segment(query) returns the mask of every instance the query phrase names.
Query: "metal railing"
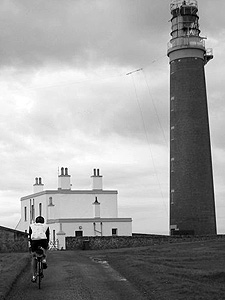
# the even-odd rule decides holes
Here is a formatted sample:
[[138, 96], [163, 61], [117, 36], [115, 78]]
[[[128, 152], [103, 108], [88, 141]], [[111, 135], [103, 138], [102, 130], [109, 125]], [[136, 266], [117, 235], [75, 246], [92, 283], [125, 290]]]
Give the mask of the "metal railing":
[[170, 48], [186, 46], [198, 47], [205, 48], [205, 41], [204, 39], [200, 39], [198, 38], [197, 40], [189, 37], [181, 37], [170, 41], [167, 45], [168, 50], [172, 49]]
[[207, 48], [206, 51], [206, 56], [213, 56], [213, 49], [211, 48]]
[[59, 250], [59, 240], [58, 239], [54, 241], [50, 241], [49, 244], [49, 250]]
[[170, 6], [171, 11], [177, 8], [178, 8], [183, 5], [191, 6], [199, 8], [198, 7], [198, 5], [197, 0], [185, 0], [187, 1], [181, 0], [172, 0]]

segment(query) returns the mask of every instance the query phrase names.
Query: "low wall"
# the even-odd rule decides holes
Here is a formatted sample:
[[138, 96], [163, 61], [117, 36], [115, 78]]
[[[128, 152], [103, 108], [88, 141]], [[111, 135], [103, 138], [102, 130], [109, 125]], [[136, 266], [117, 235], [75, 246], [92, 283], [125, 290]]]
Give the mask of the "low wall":
[[28, 251], [28, 236], [26, 233], [12, 229], [1, 226], [0, 227], [0, 252], [23, 252]]
[[147, 246], [165, 243], [193, 242], [203, 240], [221, 239], [225, 239], [225, 235], [209, 236], [174, 236], [152, 235], [147, 235], [135, 234], [132, 236], [119, 236], [115, 237], [110, 236], [104, 237], [66, 237], [66, 249], [69, 250], [97, 250], [110, 249], [127, 248], [136, 247]]

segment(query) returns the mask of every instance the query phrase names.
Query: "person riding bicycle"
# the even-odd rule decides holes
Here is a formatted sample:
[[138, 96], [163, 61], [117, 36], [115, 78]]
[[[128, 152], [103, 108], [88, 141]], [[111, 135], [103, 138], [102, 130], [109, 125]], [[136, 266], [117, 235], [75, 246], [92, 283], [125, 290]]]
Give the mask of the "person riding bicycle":
[[32, 260], [32, 274], [33, 272], [32, 282], [36, 282], [37, 264], [36, 259], [36, 255], [35, 253], [38, 249], [40, 246], [43, 250], [43, 261], [42, 259], [43, 268], [46, 269], [47, 267], [46, 256], [46, 252], [48, 248], [49, 238], [50, 233], [49, 228], [45, 223], [45, 221], [43, 217], [42, 216], [38, 216], [35, 221], [35, 223], [30, 225], [29, 230], [29, 238], [31, 249], [32, 255], [33, 253]]

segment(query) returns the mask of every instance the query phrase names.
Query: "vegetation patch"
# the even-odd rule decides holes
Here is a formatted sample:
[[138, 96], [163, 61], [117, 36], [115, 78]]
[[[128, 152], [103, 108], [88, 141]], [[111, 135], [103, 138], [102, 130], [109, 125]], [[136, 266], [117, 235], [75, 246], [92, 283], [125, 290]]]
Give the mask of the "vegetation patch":
[[4, 297], [9, 291], [12, 285], [16, 280], [22, 271], [27, 265], [28, 264], [30, 259], [30, 255], [27, 253], [0, 253], [0, 279], [1, 277], [0, 284], [0, 299], [4, 299]]
[[102, 251], [93, 253], [96, 256], [103, 258], [124, 277], [132, 283], [138, 289], [152, 300], [156, 299], [161, 300], [165, 299], [174, 300], [219, 300], [224, 299], [225, 291], [225, 257], [224, 255], [225, 241], [221, 240], [193, 242], [187, 243], [154, 245], [140, 248], [124, 249]]

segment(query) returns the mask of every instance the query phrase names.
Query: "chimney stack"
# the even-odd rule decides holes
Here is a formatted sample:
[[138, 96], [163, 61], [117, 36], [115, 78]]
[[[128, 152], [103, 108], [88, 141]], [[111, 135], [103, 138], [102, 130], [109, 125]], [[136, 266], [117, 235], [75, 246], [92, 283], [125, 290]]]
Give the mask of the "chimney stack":
[[91, 176], [92, 180], [92, 189], [95, 190], [102, 190], [102, 176], [100, 175], [100, 171], [99, 169], [95, 170], [97, 169], [92, 170], [95, 171], [92, 173], [95, 173]]
[[63, 190], [71, 190], [71, 188], [70, 177], [71, 177], [68, 173], [68, 168], [65, 168], [65, 170], [62, 166], [61, 171], [61, 175], [58, 175], [58, 189]]
[[42, 178], [40, 177], [38, 178], [37, 176], [35, 179], [35, 184], [33, 186], [33, 193], [35, 193], [42, 192], [44, 187], [44, 184], [42, 182]]

